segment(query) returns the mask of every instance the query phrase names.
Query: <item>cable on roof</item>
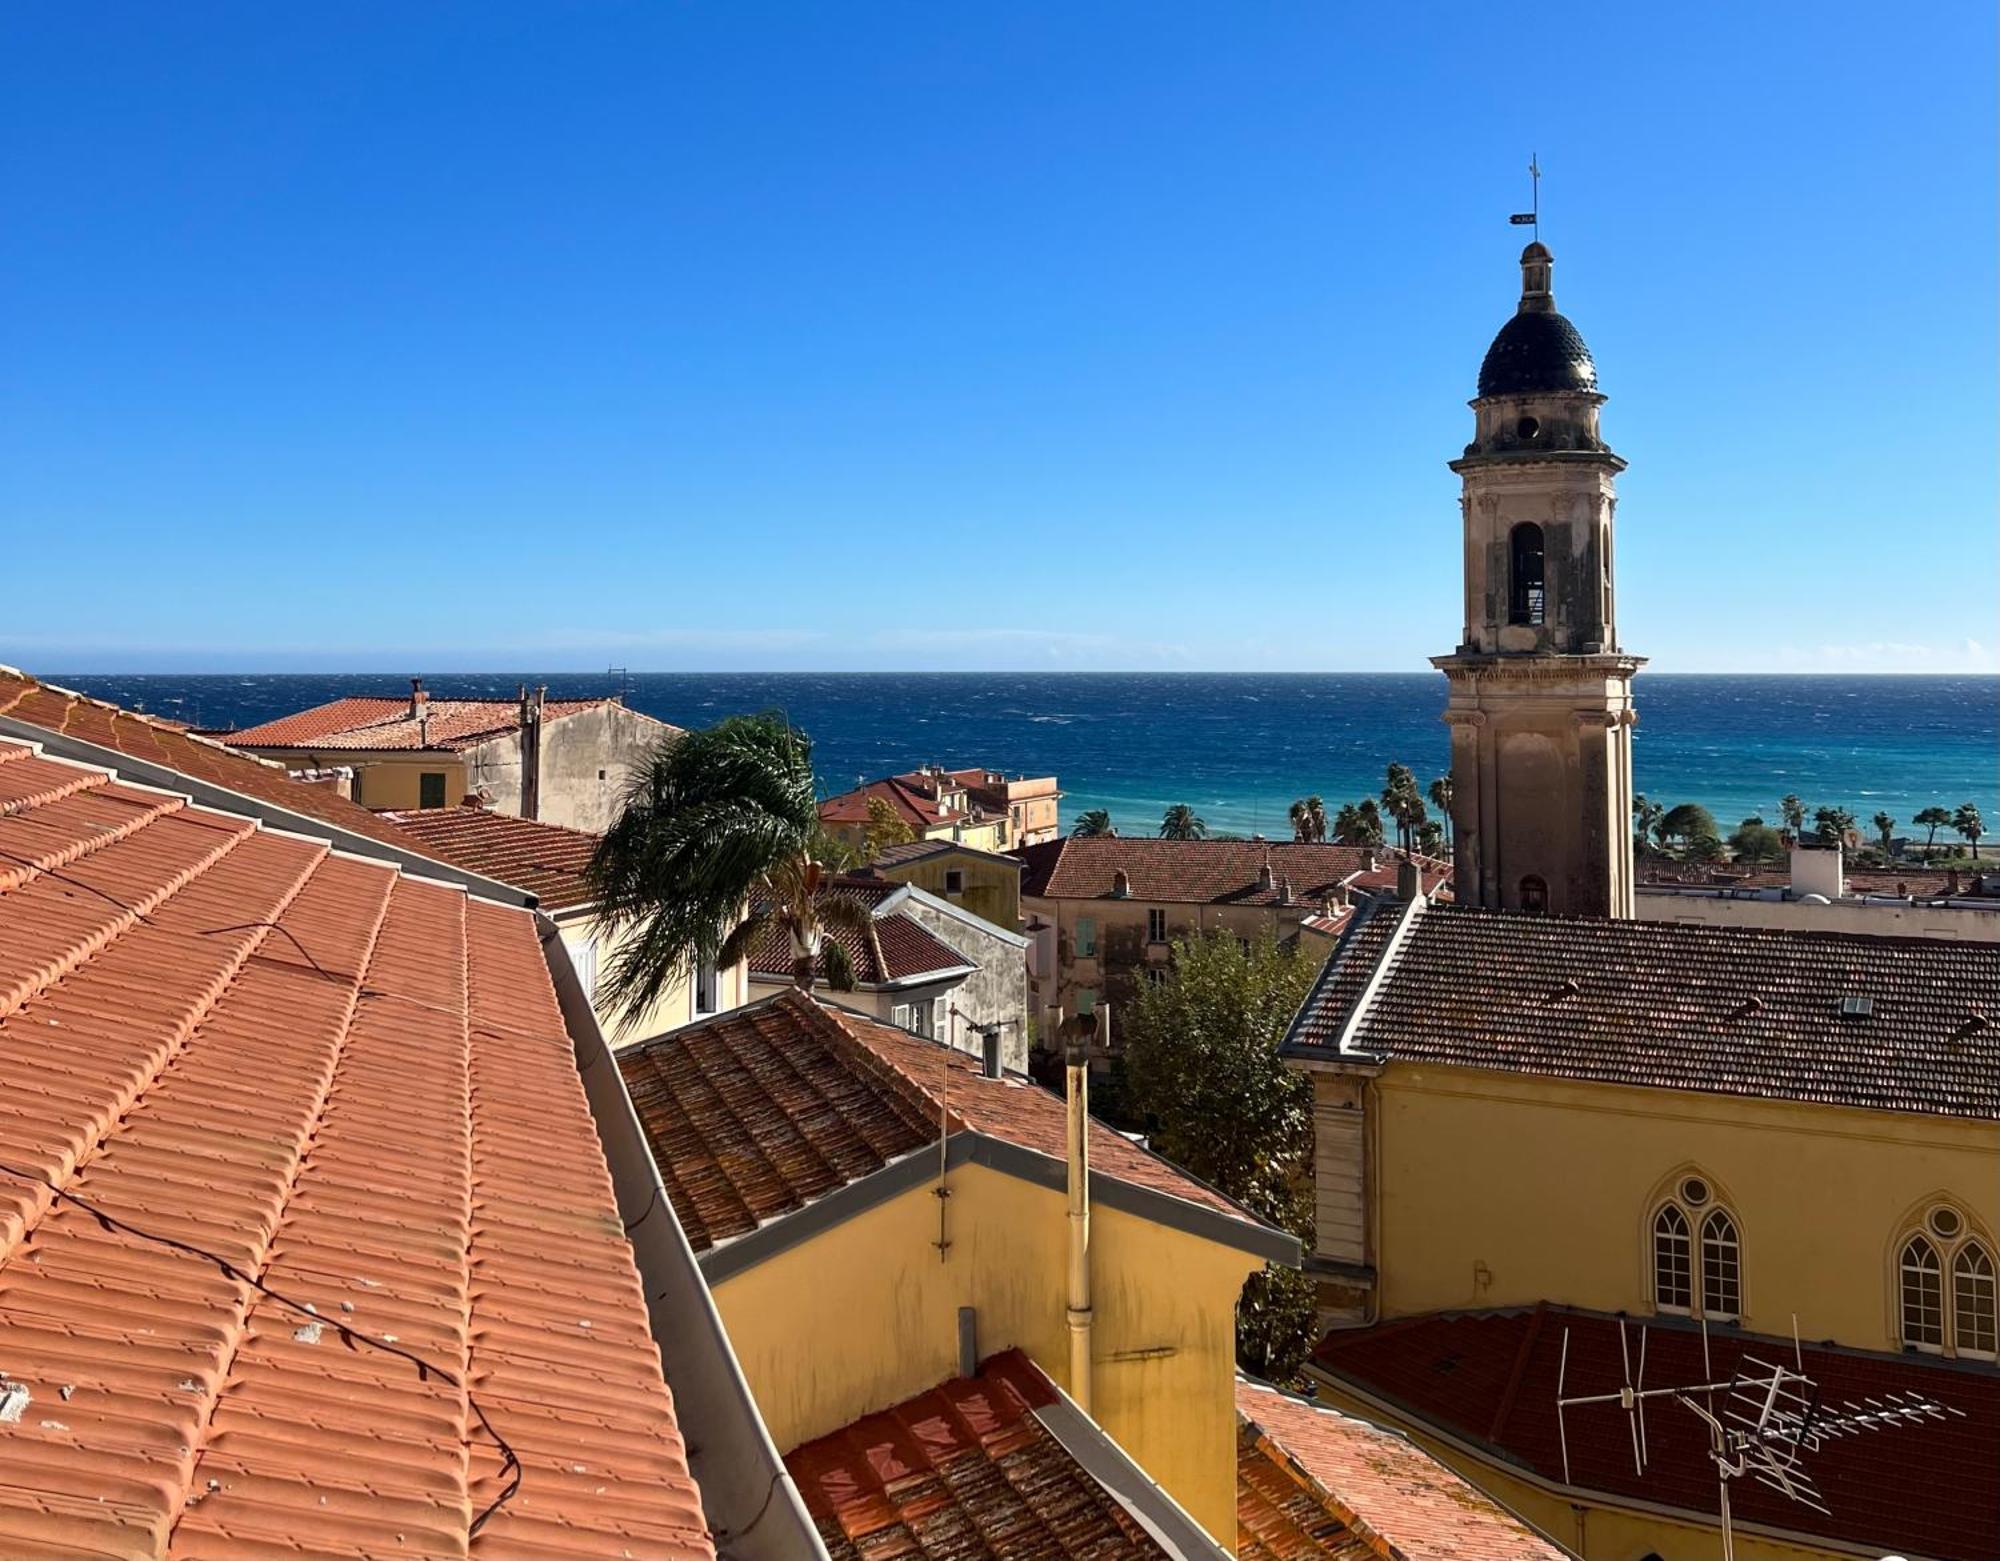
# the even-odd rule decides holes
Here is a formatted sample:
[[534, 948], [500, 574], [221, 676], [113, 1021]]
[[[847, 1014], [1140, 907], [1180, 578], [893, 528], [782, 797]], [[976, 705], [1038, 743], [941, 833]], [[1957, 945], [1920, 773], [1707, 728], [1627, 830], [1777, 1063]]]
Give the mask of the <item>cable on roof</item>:
[[360, 1343], [411, 1362], [423, 1382], [434, 1376], [448, 1387], [463, 1394], [469, 1410], [499, 1449], [509, 1479], [504, 1489], [472, 1521], [467, 1532], [468, 1540], [477, 1535], [488, 1520], [518, 1492], [523, 1480], [523, 1465], [512, 1447], [493, 1424], [467, 1385], [452, 1373], [402, 1346], [320, 1313], [314, 1305], [297, 1300], [274, 1289], [219, 1254], [174, 1237], [148, 1231], [127, 1222], [77, 1194], [68, 1192], [37, 1172], [0, 1162], [0, 1172], [49, 1191], [55, 1199], [75, 1205], [93, 1217], [107, 1231], [121, 1232], [211, 1263], [226, 1277], [243, 1284], [271, 1301], [336, 1330], [350, 1350]]

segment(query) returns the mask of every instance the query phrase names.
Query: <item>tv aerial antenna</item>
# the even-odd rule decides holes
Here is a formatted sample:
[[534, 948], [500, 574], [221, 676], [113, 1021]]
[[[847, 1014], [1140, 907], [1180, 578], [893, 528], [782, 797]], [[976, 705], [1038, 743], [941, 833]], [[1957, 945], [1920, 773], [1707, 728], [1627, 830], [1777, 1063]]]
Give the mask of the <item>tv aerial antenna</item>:
[[1709, 1458], [1716, 1468], [1723, 1561], [1735, 1561], [1730, 1494], [1731, 1481], [1749, 1477], [1823, 1516], [1830, 1512], [1805, 1463], [1829, 1441], [1900, 1427], [1965, 1417], [1961, 1410], [1910, 1390], [1826, 1405], [1817, 1382], [1804, 1372], [1795, 1316], [1793, 1322], [1794, 1363], [1788, 1366], [1743, 1354], [1729, 1378], [1718, 1379], [1711, 1362], [1706, 1319], [1701, 1322], [1704, 1381], [1688, 1385], [1644, 1387], [1648, 1330], [1641, 1328], [1635, 1373], [1626, 1320], [1618, 1320], [1623, 1379], [1616, 1392], [1565, 1396], [1569, 1330], [1565, 1328], [1559, 1364], [1556, 1405], [1565, 1484], [1572, 1484], [1564, 1411], [1589, 1406], [1615, 1405], [1626, 1413], [1636, 1474], [1644, 1477], [1648, 1458], [1645, 1410], [1648, 1400], [1671, 1400], [1698, 1417], [1709, 1433]]

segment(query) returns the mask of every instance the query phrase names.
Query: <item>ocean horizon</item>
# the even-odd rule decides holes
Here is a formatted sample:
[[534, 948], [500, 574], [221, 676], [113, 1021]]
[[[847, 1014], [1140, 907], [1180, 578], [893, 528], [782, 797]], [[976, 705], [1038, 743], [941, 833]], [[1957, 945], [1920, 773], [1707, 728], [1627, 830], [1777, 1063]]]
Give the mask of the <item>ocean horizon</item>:
[[[1408, 763], [1424, 783], [1449, 768], [1442, 677], [1425, 673], [657, 673], [637, 674], [499, 672], [425, 675], [426, 687], [440, 697], [508, 697], [525, 681], [563, 699], [623, 692], [633, 708], [679, 726], [704, 726], [733, 713], [777, 708], [813, 737], [815, 768], [823, 793], [927, 762], [1059, 776], [1065, 824], [1086, 808], [1106, 808], [1124, 833], [1153, 833], [1167, 805], [1188, 802], [1213, 831], [1287, 837], [1290, 802], [1317, 793], [1332, 808], [1380, 790], [1388, 763]], [[1726, 827], [1755, 812], [1773, 821], [1781, 795], [1852, 809], [1865, 833], [1875, 812], [1889, 811], [1904, 834], [1920, 808], [1974, 801], [2000, 831], [2000, 674], [1649, 674], [1636, 680], [1635, 786], [1655, 801], [1704, 803]], [[382, 673], [50, 674], [51, 683], [205, 728], [243, 727], [349, 694], [399, 695], [408, 691], [407, 677]]]

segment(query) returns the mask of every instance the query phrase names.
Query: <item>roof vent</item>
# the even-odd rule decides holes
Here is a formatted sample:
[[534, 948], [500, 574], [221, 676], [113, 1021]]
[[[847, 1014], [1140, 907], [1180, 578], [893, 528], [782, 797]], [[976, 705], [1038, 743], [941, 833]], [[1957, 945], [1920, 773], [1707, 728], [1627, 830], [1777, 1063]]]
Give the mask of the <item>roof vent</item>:
[[1295, 894], [1294, 887], [1289, 876], [1285, 876], [1280, 879], [1278, 889], [1278, 896], [1281, 904], [1288, 906], [1293, 903]]
[[1130, 897], [1130, 884], [1129, 873], [1123, 869], [1116, 869], [1113, 876], [1112, 897], [1122, 899]]
[[1581, 992], [1580, 984], [1574, 977], [1566, 978], [1553, 989], [1550, 994], [1551, 1001], [1577, 995]]
[[1954, 1034], [1953, 1041], [1962, 1041], [1985, 1031], [1991, 1027], [1991, 1022], [1984, 1015], [1974, 1014], [1966, 1019]]
[[1258, 874], [1258, 886], [1260, 891], [1268, 892], [1272, 891], [1274, 880], [1273, 869], [1267, 856], [1260, 866]]
[[1839, 1009], [1840, 1017], [1847, 1019], [1866, 1018], [1872, 1016], [1874, 1009], [1873, 997], [1861, 995], [1848, 995], [1841, 999]]
[[1762, 1012], [1767, 1006], [1765, 1002], [1760, 996], [1753, 994], [1744, 999], [1734, 1011], [1732, 1017], [1741, 1018], [1754, 1013]]

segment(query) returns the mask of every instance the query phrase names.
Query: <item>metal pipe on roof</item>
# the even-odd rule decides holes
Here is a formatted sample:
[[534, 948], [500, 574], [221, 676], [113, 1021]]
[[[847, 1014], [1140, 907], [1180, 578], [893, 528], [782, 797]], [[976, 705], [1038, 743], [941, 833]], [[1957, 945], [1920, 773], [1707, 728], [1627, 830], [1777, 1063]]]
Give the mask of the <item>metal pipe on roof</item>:
[[[1066, 1317], [1070, 1342], [1069, 1392], [1086, 1416], [1092, 1408], [1092, 1313], [1089, 1251], [1088, 1044], [1080, 1038], [1066, 1050], [1066, 1111], [1068, 1258]], [[1102, 1004], [1100, 1024], [1108, 1032], [1109, 1004]]]

